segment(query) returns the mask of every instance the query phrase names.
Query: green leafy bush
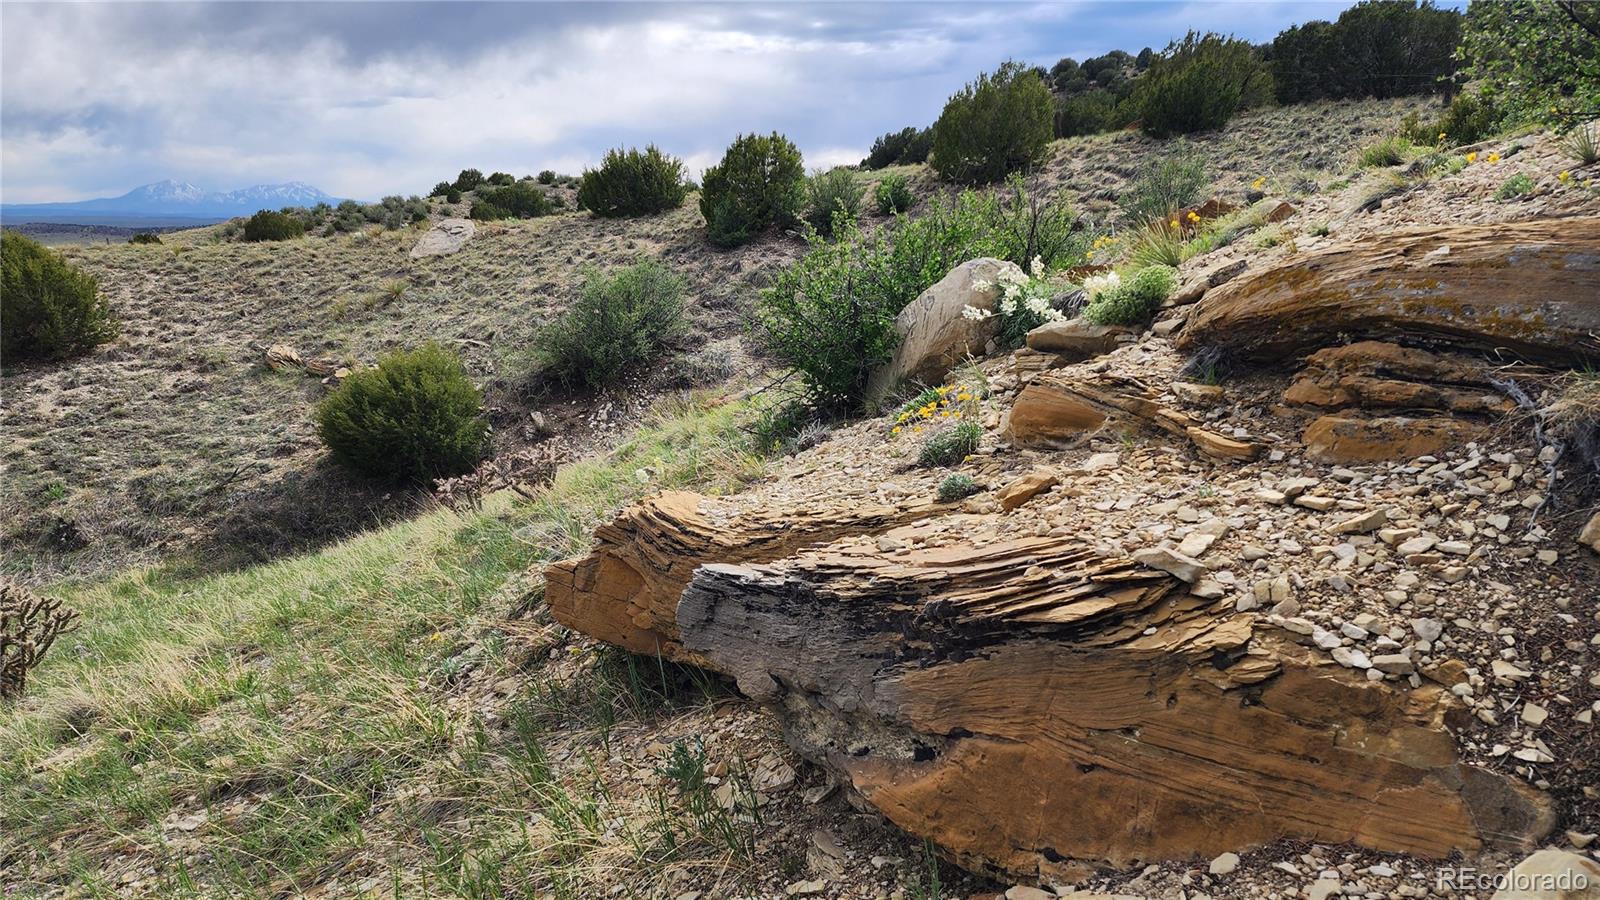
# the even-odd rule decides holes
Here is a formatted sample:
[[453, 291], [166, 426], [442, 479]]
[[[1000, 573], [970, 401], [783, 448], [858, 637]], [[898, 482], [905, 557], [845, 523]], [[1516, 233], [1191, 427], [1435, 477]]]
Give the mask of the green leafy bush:
[[1535, 186], [1531, 178], [1523, 173], [1517, 173], [1506, 180], [1497, 190], [1494, 196], [1496, 200], [1505, 201], [1521, 198], [1531, 193]]
[[60, 254], [23, 235], [9, 230], [0, 233], [0, 260], [3, 264], [3, 278], [0, 283], [0, 355], [8, 361], [22, 359], [57, 359], [81, 353], [116, 337], [116, 324], [94, 278], [67, 262]]
[[1128, 102], [1138, 112], [1142, 129], [1155, 138], [1221, 128], [1238, 110], [1262, 102], [1271, 94], [1271, 76], [1248, 41], [1191, 31], [1183, 39], [1172, 44], [1137, 81]]
[[702, 179], [700, 210], [707, 223], [709, 240], [719, 246], [734, 246], [744, 243], [773, 224], [784, 225], [794, 222], [803, 203], [805, 179], [801, 152], [785, 137], [775, 132], [770, 135], [740, 135], [727, 150], [719, 163], [706, 169]]
[[866, 237], [853, 222], [838, 232], [833, 243], [814, 235], [809, 253], [780, 273], [757, 303], [757, 329], [768, 349], [804, 376], [809, 400], [827, 412], [850, 411], [861, 403], [871, 370], [889, 359], [897, 340], [892, 320], [909, 302], [964, 261], [986, 256], [1007, 259], [1028, 270], [1036, 256], [1045, 271], [1082, 264], [1094, 235], [1091, 229], [1077, 227], [1078, 220], [1061, 195], [1030, 191], [1019, 177], [1003, 192], [966, 190], [954, 198], [936, 194], [917, 218], [904, 217]]
[[431, 342], [412, 351], [400, 351], [383, 357], [375, 368], [356, 371], [320, 403], [315, 414], [318, 433], [337, 461], [359, 472], [378, 479], [421, 484], [472, 470], [482, 457], [487, 441], [488, 426], [482, 416], [482, 397], [454, 354]]
[[540, 184], [547, 185], [551, 185], [555, 183], [558, 176], [553, 170], [546, 169], [539, 172], [536, 179]]
[[1125, 281], [1117, 281], [1097, 291], [1089, 284], [1091, 298], [1083, 313], [1085, 320], [1097, 325], [1138, 325], [1148, 321], [1176, 286], [1176, 270], [1168, 266], [1159, 265], [1145, 267]]
[[654, 214], [676, 208], [682, 204], [688, 190], [684, 180], [683, 161], [662, 152], [652, 144], [642, 152], [636, 149], [608, 151], [599, 169], [584, 170], [578, 192], [578, 201], [581, 206], [602, 217], [618, 217]]
[[914, 205], [915, 200], [906, 177], [898, 174], [892, 174], [884, 177], [876, 186], [874, 194], [876, 204], [881, 214], [891, 215], [907, 211]]
[[453, 187], [449, 187], [445, 195], [446, 202], [453, 204], [461, 203], [462, 197], [462, 192]]
[[1119, 198], [1119, 205], [1124, 216], [1130, 223], [1139, 224], [1155, 220], [1167, 220], [1174, 212], [1200, 202], [1209, 183], [1202, 160], [1187, 143], [1177, 142], [1173, 148], [1142, 172]]
[[128, 243], [133, 244], [161, 244], [162, 242], [158, 234], [150, 232], [140, 232], [133, 235], [129, 238]]
[[859, 219], [862, 190], [851, 171], [844, 167], [836, 167], [830, 170], [813, 174], [806, 182], [807, 200], [804, 217], [821, 235], [832, 235], [836, 215], [851, 221]]
[[532, 184], [517, 183], [513, 185], [478, 189], [473, 211], [473, 218], [478, 218], [477, 209], [481, 206], [493, 207], [485, 215], [497, 211], [503, 213], [493, 218], [505, 218], [509, 217], [530, 218], [552, 214], [556, 208], [545, 192]]
[[512, 174], [503, 172], [494, 172], [485, 179], [485, 183], [494, 186], [508, 186], [516, 183], [516, 179]]
[[937, 490], [938, 500], [943, 503], [952, 503], [978, 492], [981, 488], [971, 476], [964, 473], [953, 473], [941, 481]]
[[462, 191], [468, 191], [473, 190], [483, 184], [485, 180], [481, 171], [474, 168], [461, 170], [453, 186]]
[[580, 298], [559, 317], [541, 329], [535, 339], [534, 358], [542, 371], [564, 383], [598, 387], [611, 382], [630, 368], [652, 360], [685, 331], [682, 279], [658, 261], [646, 260], [608, 274], [588, 272]]
[[1010, 60], [993, 73], [984, 73], [950, 98], [932, 131], [932, 166], [943, 178], [962, 183], [985, 183], [997, 181], [1042, 159], [1051, 140], [1054, 104], [1047, 86], [1034, 70]]
[[429, 196], [432, 197], [444, 196], [454, 189], [452, 183], [445, 181], [441, 181], [435, 185]]
[[300, 237], [304, 234], [305, 226], [299, 219], [278, 211], [262, 210], [253, 215], [245, 222], [242, 233], [243, 240], [252, 242], [288, 240]]
[[927, 439], [918, 456], [918, 465], [925, 467], [946, 467], [956, 465], [977, 450], [982, 436], [981, 426], [975, 421], [965, 420], [951, 428], [933, 434]]
[[766, 347], [803, 375], [812, 405], [828, 411], [848, 411], [860, 402], [872, 370], [889, 359], [897, 340], [893, 318], [915, 294], [909, 284], [897, 284], [888, 266], [884, 238], [865, 239], [853, 223], [845, 223], [832, 243], [817, 235], [810, 236], [811, 249], [803, 258], [779, 273], [758, 299], [756, 314], [758, 331]]
[[491, 202], [484, 200], [477, 200], [472, 205], [469, 212], [469, 218], [479, 221], [498, 221], [512, 217], [509, 211]]
[[1410, 113], [1402, 123], [1400, 134], [1417, 145], [1430, 145], [1459, 146], [1476, 143], [1500, 132], [1505, 116], [1504, 111], [1497, 107], [1492, 96], [1477, 90], [1469, 90], [1456, 95], [1438, 119], [1421, 123], [1415, 113]]
[[1548, 0], [1503, 0], [1468, 5], [1459, 53], [1465, 62], [1463, 74], [1478, 85], [1488, 104], [1502, 111], [1504, 125], [1538, 124], [1564, 127], [1600, 116], [1600, 7], [1593, 3], [1555, 2]]

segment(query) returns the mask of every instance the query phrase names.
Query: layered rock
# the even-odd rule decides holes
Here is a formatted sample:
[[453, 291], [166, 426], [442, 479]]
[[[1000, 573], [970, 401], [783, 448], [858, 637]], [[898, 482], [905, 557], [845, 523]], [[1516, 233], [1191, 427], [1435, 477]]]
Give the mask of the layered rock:
[[1179, 349], [1216, 348], [1237, 359], [1267, 364], [1333, 343], [1340, 334], [1413, 343], [1437, 343], [1558, 364], [1581, 364], [1600, 360], [1600, 217], [1577, 217], [1504, 224], [1407, 229], [1295, 255], [1277, 266], [1241, 277], [1207, 292], [1179, 338]]
[[1190, 441], [1202, 452], [1214, 458], [1246, 460], [1255, 458], [1264, 449], [1259, 443], [1234, 439], [1203, 427], [1188, 413], [1157, 401], [1157, 392], [1136, 379], [1106, 375], [1083, 377], [1065, 373], [1045, 372], [1035, 377], [1020, 393], [1008, 417], [1008, 436], [1019, 446], [1051, 447], [1068, 446], [1118, 421], [1157, 429]]
[[1545, 800], [1501, 775], [1461, 764], [1445, 720], [1452, 704], [1437, 688], [1402, 691], [1326, 660], [1297, 635], [1194, 595], [1176, 577], [1062, 536], [994, 537], [995, 515], [939, 515], [919, 501], [900, 507], [814, 513], [814, 503], [742, 513], [716, 523], [694, 495], [672, 494], [644, 504], [602, 531], [600, 548], [586, 560], [554, 566], [549, 573], [551, 608], [562, 621], [636, 650], [649, 646], [734, 676], [742, 691], [771, 705], [796, 748], [847, 777], [855, 790], [908, 832], [932, 839], [969, 868], [1061, 878], [1083, 863], [1120, 866], [1236, 850], [1284, 838], [1338, 842], [1433, 856], [1533, 840], [1552, 824]]

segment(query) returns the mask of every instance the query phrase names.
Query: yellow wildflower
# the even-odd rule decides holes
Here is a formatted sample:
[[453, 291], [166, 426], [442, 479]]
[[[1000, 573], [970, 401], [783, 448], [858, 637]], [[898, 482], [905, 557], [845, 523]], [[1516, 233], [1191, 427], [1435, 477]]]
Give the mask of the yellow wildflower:
[[1266, 180], [1264, 176], [1259, 176], [1251, 183], [1251, 187], [1256, 190], [1260, 190], [1264, 185]]
[[1491, 152], [1486, 159], [1487, 162], [1492, 164], [1497, 163], [1501, 160], [1501, 156], [1495, 152]]
[[891, 431], [891, 435], [896, 435], [900, 434], [902, 430], [902, 426], [896, 425]]
[[1177, 219], [1172, 219], [1169, 224], [1171, 228], [1178, 228], [1180, 223]]
[[1477, 152], [1471, 152], [1465, 155], [1465, 159], [1469, 164], [1475, 162], [1477, 157]]
[[1190, 211], [1188, 214], [1188, 219], [1192, 222], [1196, 222], [1196, 223], [1200, 221], [1200, 216], [1194, 211]]
[[1560, 172], [1557, 177], [1560, 182], [1565, 183], [1570, 180], [1570, 171], [1565, 171]]

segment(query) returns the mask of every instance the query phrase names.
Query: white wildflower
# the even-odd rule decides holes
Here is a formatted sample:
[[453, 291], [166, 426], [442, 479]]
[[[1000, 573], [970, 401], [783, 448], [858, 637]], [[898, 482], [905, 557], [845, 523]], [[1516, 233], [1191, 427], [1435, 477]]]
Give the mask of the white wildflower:
[[1120, 276], [1114, 271], [1101, 275], [1092, 276], [1084, 280], [1083, 287], [1088, 297], [1091, 301], [1105, 291], [1119, 287], [1121, 283]]
[[994, 313], [968, 305], [962, 309], [962, 316], [967, 319], [975, 321], [981, 321], [990, 318]]
[[1031, 260], [1029, 271], [1033, 278], [1041, 278], [1044, 274], [1044, 265], [1041, 256], [1037, 255]]

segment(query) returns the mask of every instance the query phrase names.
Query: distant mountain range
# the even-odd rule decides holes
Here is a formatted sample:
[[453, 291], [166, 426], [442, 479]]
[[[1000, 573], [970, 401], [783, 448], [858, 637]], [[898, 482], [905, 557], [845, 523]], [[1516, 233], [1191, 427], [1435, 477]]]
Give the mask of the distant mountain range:
[[72, 202], [0, 205], [0, 219], [9, 223], [38, 222], [65, 222], [81, 224], [126, 225], [184, 224], [221, 221], [232, 217], [251, 214], [262, 209], [277, 209], [288, 206], [309, 206], [322, 202], [335, 204], [341, 201], [310, 185], [299, 182], [254, 186], [227, 192], [205, 191], [189, 183], [166, 180], [139, 187], [121, 196]]

